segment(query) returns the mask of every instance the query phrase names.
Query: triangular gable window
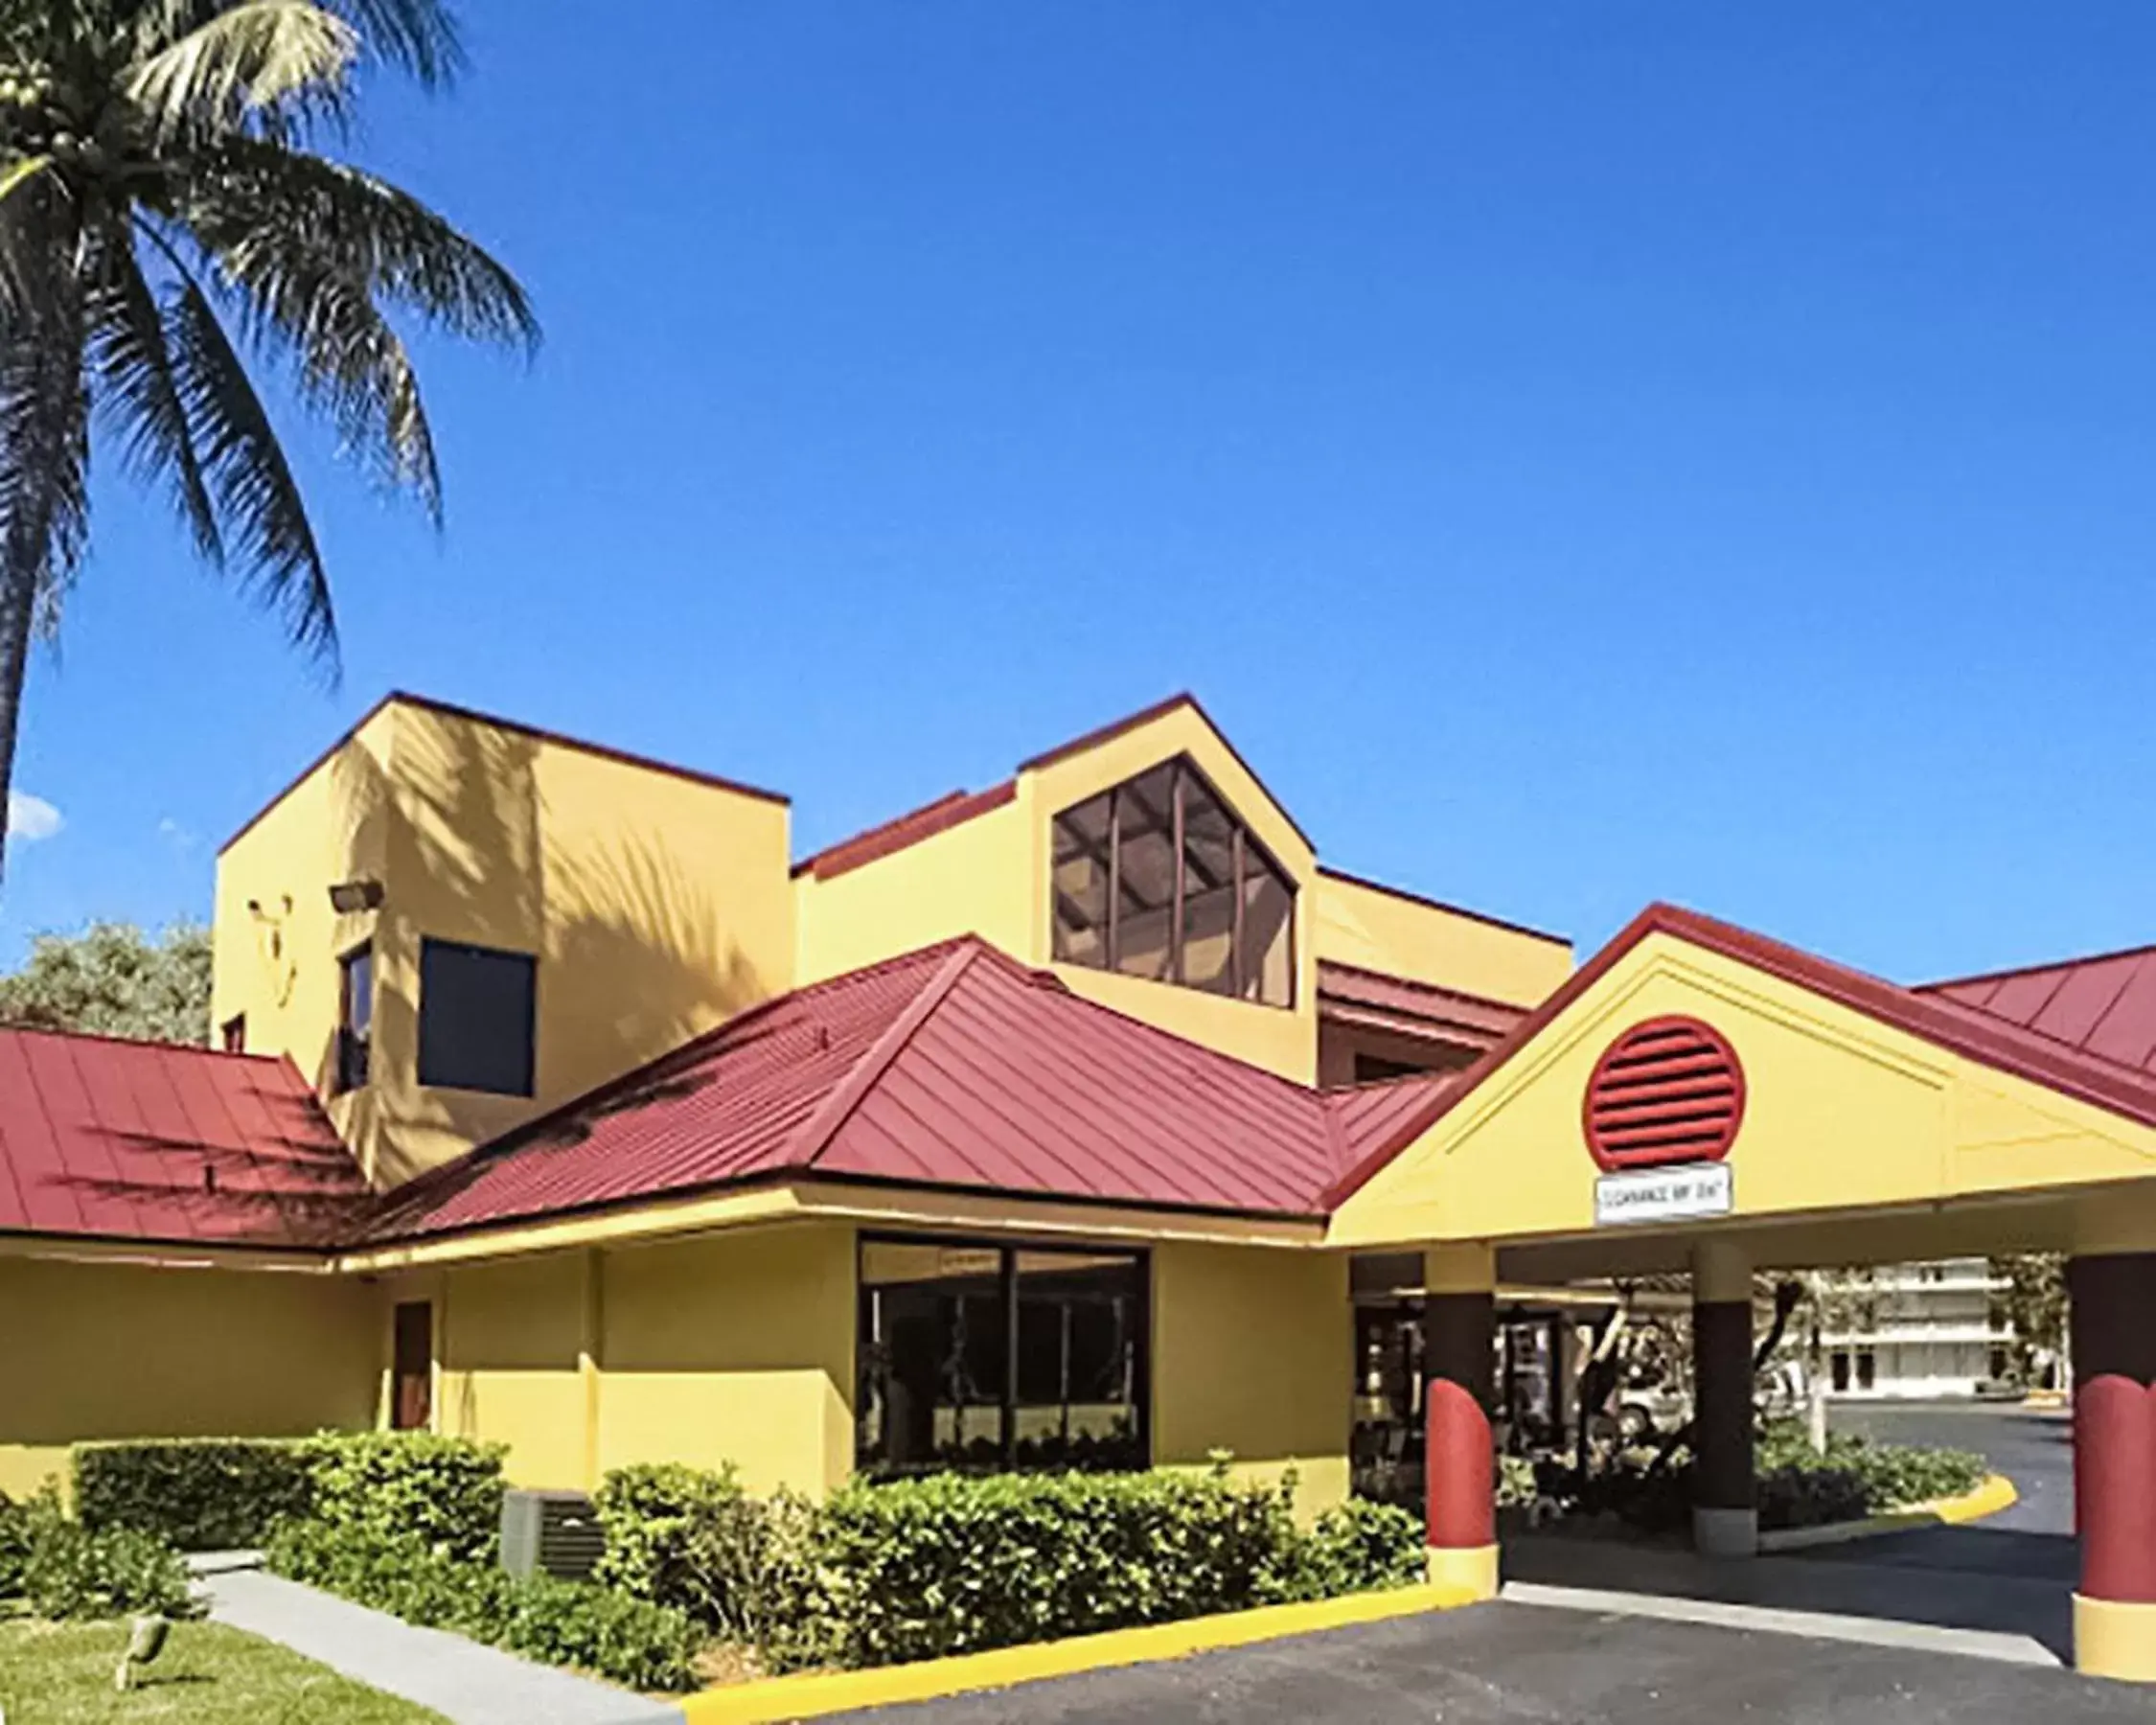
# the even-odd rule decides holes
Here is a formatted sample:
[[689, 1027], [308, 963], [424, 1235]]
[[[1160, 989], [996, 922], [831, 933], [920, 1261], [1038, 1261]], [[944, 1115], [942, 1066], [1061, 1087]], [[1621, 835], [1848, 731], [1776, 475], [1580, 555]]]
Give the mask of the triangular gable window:
[[1294, 886], [1289, 877], [1187, 757], [1179, 757], [1057, 815], [1054, 823], [1054, 957], [1058, 960], [1282, 1007], [1294, 1005]]

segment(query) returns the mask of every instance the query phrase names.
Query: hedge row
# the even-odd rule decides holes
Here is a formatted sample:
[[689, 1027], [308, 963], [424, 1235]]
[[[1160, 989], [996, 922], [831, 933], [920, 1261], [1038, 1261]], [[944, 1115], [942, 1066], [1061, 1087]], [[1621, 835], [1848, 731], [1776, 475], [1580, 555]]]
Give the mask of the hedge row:
[[886, 1484], [852, 1484], [816, 1508], [787, 1495], [761, 1504], [744, 1494], [733, 1476], [676, 1467], [635, 1467], [610, 1475], [598, 1499], [607, 1550], [595, 1578], [680, 1609], [715, 1632], [755, 1645], [768, 1667], [880, 1666], [1410, 1583], [1424, 1574], [1423, 1529], [1406, 1510], [1358, 1502], [1328, 1511], [1306, 1532], [1292, 1516], [1293, 1480], [1273, 1488], [1232, 1484], [1224, 1473], [938, 1476]]
[[355, 1537], [345, 1529], [319, 1520], [296, 1519], [284, 1522], [271, 1536], [266, 1556], [273, 1573], [329, 1591], [421, 1625], [443, 1628], [548, 1665], [580, 1668], [631, 1689], [680, 1692], [698, 1686], [693, 1661], [704, 1638], [686, 1614], [605, 1588], [545, 1576], [513, 1577], [495, 1563], [458, 1556], [409, 1533]]
[[326, 1434], [304, 1439], [191, 1439], [83, 1444], [72, 1451], [76, 1514], [91, 1530], [129, 1530], [157, 1535], [185, 1552], [263, 1546], [282, 1520], [314, 1514], [363, 1537], [410, 1534], [465, 1558], [491, 1557], [498, 1536], [504, 1448], [421, 1434]]
[[14, 1504], [0, 1494], [0, 1604], [21, 1601], [36, 1616], [54, 1621], [106, 1618], [136, 1612], [184, 1616], [193, 1611], [185, 1564], [169, 1543], [156, 1535], [126, 1529], [93, 1530], [65, 1515], [56, 1491], [49, 1489], [24, 1504]]

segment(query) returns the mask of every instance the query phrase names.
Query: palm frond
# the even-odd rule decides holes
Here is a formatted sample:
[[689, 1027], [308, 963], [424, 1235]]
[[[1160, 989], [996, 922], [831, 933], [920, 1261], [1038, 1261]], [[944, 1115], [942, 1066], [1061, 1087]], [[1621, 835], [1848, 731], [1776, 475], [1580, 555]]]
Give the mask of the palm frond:
[[[275, 296], [282, 283], [337, 273], [363, 285], [370, 296], [450, 334], [536, 350], [540, 330], [524, 290], [505, 266], [420, 200], [378, 178], [323, 157], [263, 139], [232, 137], [197, 160], [174, 214], [237, 286], [252, 296]], [[304, 308], [281, 310], [277, 320], [290, 329], [304, 325]]]
[[0, 201], [4, 201], [11, 195], [41, 172], [51, 168], [54, 159], [46, 153], [19, 157], [0, 170]]
[[217, 514], [201, 466], [157, 300], [143, 273], [131, 244], [122, 243], [106, 258], [90, 309], [90, 356], [100, 387], [98, 404], [123, 447], [129, 469], [148, 484], [170, 484], [177, 511], [190, 531], [198, 553], [214, 564], [222, 564], [223, 547]]
[[193, 126], [228, 131], [248, 117], [286, 111], [339, 113], [361, 44], [351, 23], [311, 0], [245, 0], [216, 11], [139, 60], [129, 71], [126, 92], [160, 136], [171, 137]]
[[357, 29], [372, 54], [406, 72], [425, 88], [447, 86], [464, 70], [466, 58], [460, 32], [448, 7], [440, 0], [326, 0]]
[[193, 274], [179, 269], [166, 307], [167, 333], [176, 380], [231, 558], [244, 565], [248, 586], [264, 603], [283, 613], [294, 641], [320, 654], [334, 668], [336, 654], [335, 615], [323, 559], [297, 483], [266, 412], [208, 296]]

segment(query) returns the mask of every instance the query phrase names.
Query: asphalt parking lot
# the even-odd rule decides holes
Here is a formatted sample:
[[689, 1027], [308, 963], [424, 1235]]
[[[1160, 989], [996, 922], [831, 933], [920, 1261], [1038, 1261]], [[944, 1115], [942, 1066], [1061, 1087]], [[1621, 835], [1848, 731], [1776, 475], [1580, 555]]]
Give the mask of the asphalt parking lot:
[[2150, 1697], [2137, 1689], [1991, 1661], [1635, 1618], [1501, 1603], [1332, 1632], [1164, 1664], [1056, 1679], [1008, 1690], [849, 1715], [864, 1725], [978, 1725], [1021, 1719], [1040, 1725], [1726, 1725], [1732, 1720], [1800, 1721], [1805, 1725], [1949, 1725], [2042, 1719], [2049, 1725], [2149, 1719]]
[[[1819, 1725], [1921, 1725], [2043, 1718], [2047, 1725], [2152, 1717], [2147, 1692], [2053, 1669], [1934, 1650], [1503, 1600], [1487, 1606], [1320, 1634], [1164, 1664], [1107, 1671], [850, 1716], [896, 1725], [977, 1725], [1020, 1719], [1052, 1725], [1497, 1725], [1714, 1724], [1750, 1718]], [[1771, 1591], [1770, 1567], [1779, 1564], [1803, 1608], [1834, 1610], [1834, 1596], [1897, 1602], [1886, 1615], [1913, 1623], [1952, 1622], [1955, 1613], [1926, 1608], [1958, 1597], [1984, 1598], [1987, 1576], [2061, 1607], [2074, 1572], [2071, 1424], [2062, 1416], [1993, 1405], [1872, 1405], [1836, 1408], [1834, 1424], [1886, 1440], [1974, 1448], [2015, 1483], [2021, 1501], [1980, 1527], [1925, 1530], [1782, 1557], [1753, 1566], [1751, 1591]], [[2058, 1647], [2056, 1627], [2037, 1638]]]

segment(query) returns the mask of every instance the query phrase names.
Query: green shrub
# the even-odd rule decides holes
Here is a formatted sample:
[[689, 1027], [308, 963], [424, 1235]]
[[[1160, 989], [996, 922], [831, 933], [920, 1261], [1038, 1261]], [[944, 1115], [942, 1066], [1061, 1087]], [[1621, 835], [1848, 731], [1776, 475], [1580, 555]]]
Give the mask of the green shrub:
[[832, 1650], [848, 1666], [880, 1666], [1228, 1611], [1297, 1597], [1298, 1539], [1291, 1515], [1292, 1481], [1275, 1489], [1232, 1485], [1223, 1477], [1156, 1472], [1136, 1475], [937, 1476], [879, 1485], [856, 1483], [832, 1496], [821, 1513], [815, 1552], [820, 1593], [815, 1604], [830, 1617]]
[[1536, 1466], [1529, 1458], [1505, 1454], [1498, 1459], [1498, 1475], [1496, 1484], [1496, 1506], [1500, 1508], [1531, 1507], [1540, 1496]]
[[[1828, 1473], [1852, 1481], [1862, 1502], [1846, 1514], [1818, 1515], [1817, 1520], [1857, 1519], [1972, 1490], [1989, 1475], [1989, 1464], [1982, 1455], [1964, 1450], [1882, 1443], [1853, 1434], [1830, 1433], [1823, 1455], [1813, 1450], [1801, 1423], [1777, 1420], [1761, 1430], [1755, 1443], [1755, 1462], [1764, 1487], [1768, 1477]], [[1856, 1501], [1844, 1486], [1823, 1485], [1810, 1488], [1813, 1500]], [[1812, 1525], [1806, 1522], [1768, 1523], [1762, 1497], [1762, 1525]]]
[[764, 1506], [742, 1490], [734, 1468], [709, 1472], [676, 1464], [628, 1466], [607, 1476], [594, 1499], [606, 1544], [592, 1579], [644, 1598], [681, 1609], [707, 1626], [739, 1639], [751, 1639], [752, 1597], [764, 1565], [767, 1519]]
[[1292, 1592], [1296, 1598], [1316, 1599], [1412, 1585], [1425, 1579], [1428, 1556], [1424, 1521], [1399, 1506], [1352, 1499], [1320, 1514], [1309, 1533], [1296, 1540]]
[[295, 1520], [283, 1523], [271, 1535], [266, 1556], [273, 1573], [346, 1597], [419, 1625], [442, 1628], [547, 1664], [578, 1667], [614, 1683], [640, 1690], [680, 1691], [697, 1687], [692, 1662], [702, 1637], [684, 1613], [606, 1588], [542, 1576], [516, 1579], [491, 1562], [458, 1557], [417, 1535], [368, 1536], [318, 1520]]
[[1865, 1519], [1871, 1511], [1869, 1495], [1864, 1479], [1845, 1469], [1821, 1466], [1812, 1468], [1781, 1467], [1757, 1475], [1756, 1501], [1759, 1527], [1763, 1530], [1784, 1530]]
[[304, 1445], [286, 1439], [182, 1439], [76, 1445], [72, 1455], [76, 1514], [92, 1530], [125, 1528], [160, 1534], [185, 1552], [258, 1547], [280, 1518], [308, 1512], [311, 1495], [311, 1459]]
[[20, 1598], [36, 1616], [56, 1621], [106, 1618], [140, 1612], [187, 1617], [194, 1612], [185, 1564], [170, 1544], [158, 1535], [128, 1529], [90, 1530], [64, 1514], [57, 1491], [49, 1488], [23, 1506], [9, 1506], [0, 1515], [0, 1597]]
[[420, 1433], [323, 1434], [301, 1444], [312, 1484], [311, 1518], [360, 1545], [413, 1539], [459, 1559], [486, 1561], [496, 1555], [504, 1487], [501, 1471], [506, 1446]]
[[23, 1574], [31, 1552], [31, 1524], [27, 1506], [16, 1504], [0, 1492], [0, 1601], [20, 1597]]

